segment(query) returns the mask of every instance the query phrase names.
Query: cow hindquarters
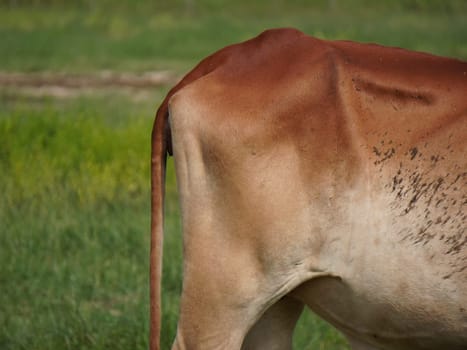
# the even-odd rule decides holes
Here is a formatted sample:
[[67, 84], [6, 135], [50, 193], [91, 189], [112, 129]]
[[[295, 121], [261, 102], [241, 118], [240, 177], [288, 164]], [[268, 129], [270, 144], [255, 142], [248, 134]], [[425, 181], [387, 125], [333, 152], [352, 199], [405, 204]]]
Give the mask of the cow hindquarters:
[[[290, 338], [294, 318], [298, 317], [301, 306], [295, 308], [297, 313], [287, 314], [280, 311], [288, 303], [279, 303], [268, 312], [269, 308], [301, 283], [325, 272], [311, 268], [302, 258], [307, 256], [308, 248], [296, 240], [296, 235], [286, 233], [294, 230], [288, 221], [274, 219], [279, 211], [277, 198], [271, 198], [279, 179], [274, 178], [262, 193], [253, 193], [250, 189], [256, 187], [254, 182], [244, 183], [241, 189], [237, 186], [245, 173], [232, 165], [227, 166], [228, 157], [217, 158], [220, 146], [198, 126], [203, 120], [188, 101], [186, 95], [177, 95], [171, 101], [170, 117], [173, 149], [183, 222], [184, 268], [180, 315], [174, 349], [206, 350], [213, 349], [240, 349], [249, 331], [253, 328], [245, 344], [257, 347], [258, 336], [268, 328], [285, 327]], [[281, 315], [289, 319], [277, 321], [274, 317]], [[287, 206], [287, 211], [294, 212], [292, 206]]]
[[188, 119], [187, 112], [194, 112], [182, 103], [173, 101], [170, 114], [175, 165], [182, 212], [184, 256], [183, 286], [177, 334], [173, 349], [207, 350], [212, 349], [240, 349], [248, 331], [270, 305], [274, 303], [288, 291], [282, 292], [270, 285], [258, 261], [254, 245], [241, 238], [243, 231], [236, 224], [241, 215], [231, 211], [224, 196], [219, 191], [212, 173], [205, 164], [206, 156], [202, 148], [197, 129], [193, 124], [194, 116]]

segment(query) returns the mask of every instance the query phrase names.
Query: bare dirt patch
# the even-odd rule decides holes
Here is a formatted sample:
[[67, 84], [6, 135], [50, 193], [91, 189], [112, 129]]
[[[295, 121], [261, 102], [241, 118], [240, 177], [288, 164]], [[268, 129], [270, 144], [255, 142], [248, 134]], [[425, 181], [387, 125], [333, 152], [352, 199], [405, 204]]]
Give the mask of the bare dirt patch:
[[19, 93], [36, 97], [48, 96], [56, 98], [67, 98], [85, 94], [90, 94], [101, 91], [102, 92], [109, 90], [118, 90], [123, 92], [136, 93], [140, 95], [155, 88], [163, 86], [169, 86], [175, 84], [179, 78], [176, 74], [170, 71], [157, 71], [145, 72], [140, 74], [116, 72], [104, 71], [92, 74], [72, 74], [45, 72], [33, 73], [5, 72], [0, 72], [0, 89], [4, 89], [13, 90]]

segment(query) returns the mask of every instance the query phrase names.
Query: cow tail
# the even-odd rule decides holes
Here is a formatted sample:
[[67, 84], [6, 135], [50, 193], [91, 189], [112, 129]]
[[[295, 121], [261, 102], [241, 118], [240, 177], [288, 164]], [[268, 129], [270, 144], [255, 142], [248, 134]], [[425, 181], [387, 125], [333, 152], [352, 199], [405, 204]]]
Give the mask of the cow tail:
[[161, 321], [161, 287], [162, 269], [164, 210], [165, 177], [169, 131], [168, 126], [168, 117], [167, 104], [164, 102], [157, 112], [152, 132], [151, 176], [151, 232], [150, 255], [150, 337], [149, 342], [150, 350], [160, 350]]

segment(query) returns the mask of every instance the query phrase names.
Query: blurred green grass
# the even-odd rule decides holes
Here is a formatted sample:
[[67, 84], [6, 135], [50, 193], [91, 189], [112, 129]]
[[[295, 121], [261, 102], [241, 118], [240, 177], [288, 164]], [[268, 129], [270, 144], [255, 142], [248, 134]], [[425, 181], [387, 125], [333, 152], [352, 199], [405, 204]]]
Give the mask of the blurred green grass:
[[128, 108], [120, 109], [101, 102], [82, 100], [63, 105], [49, 101], [31, 108], [30, 101], [19, 99], [0, 110], [0, 138], [2, 145], [0, 155], [1, 183], [0, 219], [2, 223], [0, 264], [2, 292], [0, 296], [0, 349], [135, 348], [146, 344], [145, 334], [147, 271], [147, 212], [148, 180], [147, 151], [149, 139], [144, 131], [151, 127], [151, 118]]
[[[69, 99], [34, 98], [0, 86], [0, 349], [147, 349], [148, 316], [149, 176], [150, 133], [155, 110], [169, 87], [155, 88], [148, 99], [137, 101], [130, 95], [112, 91]], [[383, 1], [377, 3], [357, 0], [358, 8], [342, 1], [239, 1], [231, 7], [220, 1], [200, 1], [190, 10], [182, 0], [173, 2], [123, 1], [111, 8], [112, 2], [77, 1], [74, 6], [52, 0], [26, 5], [21, 1], [0, 1], [0, 70], [33, 71], [91, 72], [104, 69], [127, 71], [170, 69], [182, 74], [204, 56], [225, 45], [252, 37], [267, 27], [293, 26], [323, 38], [371, 41], [467, 59], [467, 15], [465, 1]], [[167, 189], [163, 287], [163, 349], [168, 349], [175, 333], [181, 281], [180, 225], [172, 163], [169, 162]], [[295, 339], [295, 349], [347, 349], [343, 338], [325, 323], [308, 313], [303, 316], [297, 328]]]
[[[234, 6], [224, 6], [213, 12], [207, 5], [191, 14], [181, 9], [162, 10], [157, 7], [132, 11], [114, 11], [101, 7], [86, 9], [47, 7], [22, 7], [4, 8], [0, 10], [0, 70], [32, 71], [36, 70], [89, 71], [100, 69], [110, 69], [140, 71], [144, 70], [171, 69], [185, 71], [205, 56], [225, 45], [247, 39], [270, 27], [296, 27], [310, 34], [329, 39], [346, 39], [373, 42], [431, 52], [437, 54], [467, 58], [467, 43], [465, 39], [467, 28], [467, 4], [463, 7], [435, 11], [421, 10], [405, 10], [394, 5], [394, 9], [383, 10], [370, 6], [350, 9], [343, 5], [333, 7], [312, 5], [294, 6], [276, 0], [266, 6], [240, 1]], [[251, 7], [251, 11], [243, 10], [247, 6]]]

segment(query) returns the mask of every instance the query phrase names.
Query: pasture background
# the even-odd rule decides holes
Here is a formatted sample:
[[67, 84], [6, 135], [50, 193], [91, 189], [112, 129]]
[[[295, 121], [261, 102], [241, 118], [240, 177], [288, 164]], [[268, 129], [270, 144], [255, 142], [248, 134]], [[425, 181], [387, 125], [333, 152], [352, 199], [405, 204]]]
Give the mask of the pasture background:
[[[170, 86], [156, 87], [142, 91], [116, 88], [90, 89], [58, 98], [53, 94], [36, 94], [0, 82], [0, 349], [147, 349], [148, 317], [149, 176], [150, 131], [155, 110]], [[53, 72], [94, 74], [103, 70], [130, 72], [170, 70], [180, 75], [206, 55], [225, 45], [247, 39], [270, 27], [292, 26], [322, 38], [376, 42], [467, 59], [467, 2], [433, 0], [355, 1], [333, 0], [323, 1], [287, 0], [235, 1], [205, 0], [151, 1], [147, 0], [93, 1], [38, 0], [34, 1], [0, 0], [0, 72]], [[181, 260], [180, 227], [173, 170], [170, 162], [167, 189], [163, 287], [163, 349], [168, 349], [174, 336], [181, 283]], [[328, 325], [307, 312], [301, 319], [295, 335], [295, 349], [348, 349], [345, 341]]]

